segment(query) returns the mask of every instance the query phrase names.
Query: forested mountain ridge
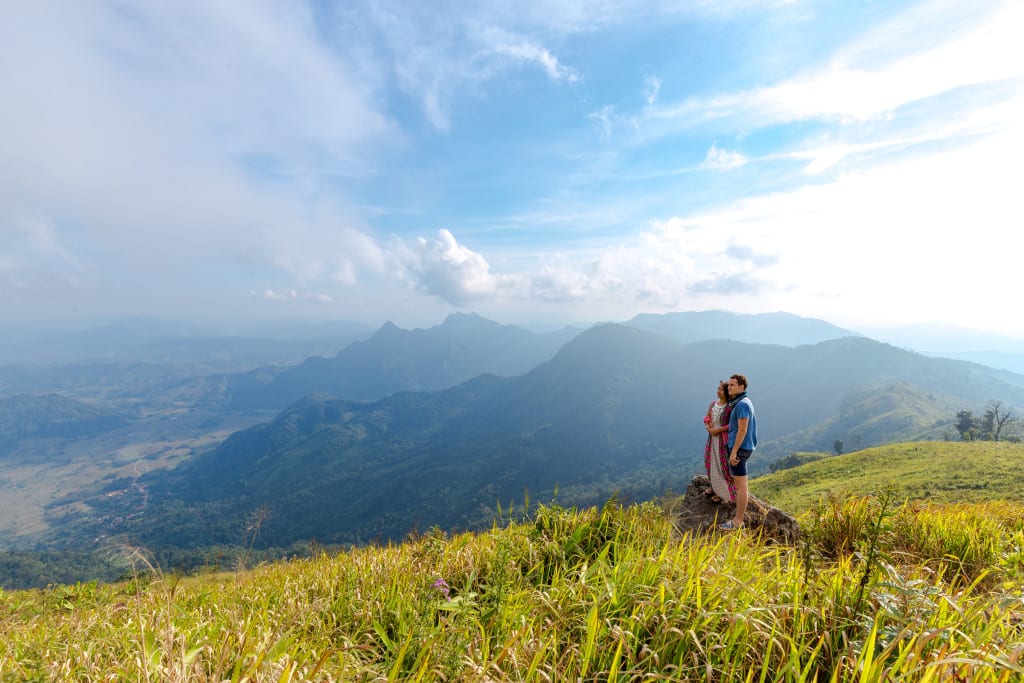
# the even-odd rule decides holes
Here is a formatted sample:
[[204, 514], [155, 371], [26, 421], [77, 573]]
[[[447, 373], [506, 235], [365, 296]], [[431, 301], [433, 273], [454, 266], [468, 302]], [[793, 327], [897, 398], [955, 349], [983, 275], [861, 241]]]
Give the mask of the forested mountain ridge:
[[862, 336], [856, 332], [838, 327], [822, 320], [807, 318], [783, 312], [752, 314], [740, 314], [717, 310], [656, 314], [640, 314], [622, 324], [664, 335], [685, 343], [709, 340], [726, 339], [749, 343], [797, 346], [850, 336]]
[[[313, 537], [323, 542], [354, 542], [400, 537], [414, 526], [474, 527], [490, 522], [498, 502], [522, 499], [525, 491], [536, 501], [555, 495], [568, 504], [591, 504], [616, 491], [639, 500], [682, 485], [701, 468], [705, 434], [701, 420], [719, 380], [738, 370], [750, 378], [761, 443], [754, 463], [763, 469], [787, 449], [829, 449], [843, 424], [836, 415], [858, 416], [860, 426], [872, 419], [871, 410], [892, 412], [891, 403], [866, 401], [877, 386], [893, 385], [889, 393], [928, 398], [906, 402], [908, 421], [899, 423], [900, 433], [922, 439], [936, 423], [936, 407], [982, 402], [996, 395], [1013, 405], [1024, 405], [1024, 378], [961, 362], [928, 358], [863, 338], [848, 337], [795, 348], [724, 341], [687, 344], [617, 324], [589, 329], [568, 343], [549, 361], [518, 377], [483, 376], [437, 392], [401, 392], [374, 402], [355, 402], [320, 396], [305, 397], [269, 423], [235, 434], [217, 449], [196, 456], [173, 471], [142, 479], [150, 500], [143, 521], [105, 527], [102, 518], [128, 517], [107, 505], [110, 500], [133, 505], [130, 495], [85, 501], [97, 511], [78, 520], [90, 534], [123, 533], [144, 544], [198, 545], [239, 542], [249, 517], [261, 510], [260, 544], [281, 545]], [[863, 434], [862, 448], [886, 440], [892, 434], [884, 429]]]
[[[244, 373], [214, 376], [183, 383], [175, 393], [177, 399], [207, 404], [230, 410], [282, 408], [308, 394], [321, 393], [352, 400], [377, 400], [400, 391], [430, 391], [450, 387], [482, 374], [513, 376], [523, 374], [550, 358], [566, 343], [582, 331], [569, 326], [555, 332], [536, 333], [511, 325], [503, 325], [474, 314], [455, 313], [431, 328], [406, 330], [388, 322], [367, 339], [354, 342], [331, 357], [314, 356], [292, 367], [260, 367]], [[716, 311], [639, 315], [623, 325], [687, 342], [729, 339], [752, 343], [795, 346], [856, 334], [822, 321], [782, 313], [745, 315]]]
[[321, 393], [352, 400], [376, 400], [400, 391], [427, 391], [447, 388], [486, 373], [508, 376], [522, 374], [552, 357], [563, 344], [580, 332], [568, 327], [557, 332], [538, 334], [514, 326], [502, 325], [473, 314], [451, 314], [442, 324], [426, 329], [402, 330], [389, 321], [367, 339], [354, 342], [342, 349], [333, 358], [313, 357], [289, 368], [264, 368], [222, 377], [223, 387], [216, 391], [226, 409], [282, 408], [308, 394]]
[[[78, 437], [103, 432], [123, 426], [128, 423], [123, 415], [107, 409], [93, 406], [83, 402], [53, 394], [41, 395], [22, 394], [0, 398], [0, 444], [27, 437], [47, 438], [52, 437]], [[3, 455], [0, 451], [0, 461]]]

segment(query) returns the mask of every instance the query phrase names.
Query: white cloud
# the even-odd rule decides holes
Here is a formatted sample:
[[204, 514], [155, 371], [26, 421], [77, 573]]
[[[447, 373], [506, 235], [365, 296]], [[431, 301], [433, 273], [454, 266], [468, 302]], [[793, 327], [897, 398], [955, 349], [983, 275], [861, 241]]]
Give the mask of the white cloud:
[[662, 80], [656, 76], [652, 75], [648, 75], [644, 80], [644, 98], [648, 106], [654, 105], [657, 100], [662, 83]]
[[718, 148], [717, 143], [713, 143], [706, 154], [703, 166], [706, 168], [718, 170], [729, 170], [741, 167], [747, 163], [747, 159], [740, 152], [732, 152]]
[[[1022, 219], [1013, 180], [1022, 150], [1024, 56], [1016, 35], [1024, 20], [1022, 3], [993, 4], [979, 20], [973, 4], [943, 0], [921, 4], [815, 65], [759, 87], [673, 101], [656, 72], [667, 65], [593, 59], [591, 42], [665, 12], [690, 19], [714, 11], [765, 13], [777, 3], [754, 0], [666, 7], [647, 1], [429, 4], [375, 1], [312, 5], [261, 0], [230, 7], [189, 0], [175, 4], [21, 3], [5, 9], [0, 35], [0, 298], [25, 297], [34, 290], [57, 302], [72, 289], [149, 300], [161, 279], [210, 296], [227, 290], [247, 301], [327, 302], [420, 308], [429, 297], [451, 305], [485, 304], [602, 306], [771, 310], [799, 305], [806, 314], [831, 314], [836, 306], [926, 317], [956, 304], [966, 315], [1001, 315], [964, 296], [961, 279], [1010, 292], [1008, 247]], [[555, 150], [529, 148], [529, 167], [515, 157], [497, 181], [485, 163], [472, 188], [507, 189], [497, 210], [471, 208], [470, 227], [519, 253], [467, 247], [445, 229], [432, 238], [378, 245], [358, 209], [345, 198], [346, 180], [371, 178], [405, 142], [395, 120], [408, 120], [410, 98], [436, 129], [452, 129], [455, 99], [519, 91], [528, 78], [531, 93], [559, 93], [558, 112], [591, 112], [586, 121], [610, 141], [616, 129], [629, 128], [625, 150], [594, 144], [591, 130], [536, 129]], [[423, 223], [443, 203], [452, 222], [466, 205], [451, 190], [466, 187], [463, 139], [428, 130], [409, 167], [436, 165], [444, 181], [414, 185], [418, 171], [379, 186], [428, 198], [401, 206]], [[696, 211], [686, 204], [742, 195], [747, 198]], [[396, 279], [427, 296], [400, 295], [389, 301]], [[913, 306], [893, 306], [893, 290], [913, 297]], [[706, 144], [714, 139], [742, 142], [743, 151]], [[522, 180], [534, 171], [550, 185]], [[637, 101], [637, 74], [647, 74]], [[565, 251], [537, 256], [535, 248]], [[371, 278], [380, 288], [359, 290]]]
[[[545, 305], [571, 304], [578, 310], [667, 310], [721, 308], [741, 312], [783, 310], [823, 318], [851, 327], [866, 324], [898, 324], [948, 319], [952, 312], [960, 322], [982, 329], [1015, 326], [1024, 335], [1024, 323], [1014, 323], [1009, 303], [1017, 290], [1018, 233], [1024, 219], [1015, 188], [1014, 161], [1024, 156], [1024, 136], [1017, 130], [975, 139], [975, 143], [840, 175], [828, 182], [749, 197], [716, 209], [657, 221], [635, 236], [610, 243], [595, 253], [565, 253], [536, 260], [513, 272], [495, 272], [485, 257], [458, 244], [451, 234], [443, 230], [435, 240], [420, 240], [413, 268], [419, 286], [453, 303], [519, 301]], [[1024, 102], [1017, 105], [1024, 121]]]
[[440, 230], [434, 239], [420, 238], [412, 245], [394, 239], [393, 249], [412, 287], [456, 306], [473, 303], [528, 302], [600, 306], [631, 305], [639, 304], [667, 308], [678, 307], [688, 300], [690, 286], [709, 277], [702, 268], [713, 267], [738, 278], [751, 271], [754, 255], [748, 250], [732, 251], [709, 230], [677, 230], [675, 226], [655, 225], [650, 232], [643, 233], [635, 239], [608, 247], [591, 256], [563, 254], [546, 256], [540, 263], [515, 272], [495, 273], [484, 256], [461, 245], [448, 230]]
[[[1024, 218], [1013, 188], [1012, 161], [1024, 154], [1024, 141], [1019, 131], [979, 140], [976, 144], [839, 176], [834, 182], [750, 198], [717, 212], [672, 219], [661, 226], [655, 240], [659, 251], [671, 254], [673, 243], [701, 232], [768, 257], [750, 260], [749, 271], [766, 285], [759, 296], [735, 300], [729, 308], [751, 305], [751, 310], [776, 310], [770, 303], [784, 292], [787, 306], [830, 319], [844, 314], [852, 324], [874, 319], [894, 324], [948, 318], [952, 310], [960, 321], [988, 328], [996, 318], [1006, 323], [1005, 297], [998, 294], [1016, 291], [1016, 236]], [[697, 259], [703, 270], [730, 277], [742, 271], [725, 270], [715, 259]], [[707, 305], [724, 305], [728, 300], [709, 296]]]
[[[10, 6], [0, 29], [0, 139], [0, 254], [9, 265], [25, 261], [12, 254], [11, 234], [25, 215], [48, 225], [51, 242], [64, 248], [62, 259], [98, 281], [115, 271], [148, 287], [164, 276], [170, 281], [199, 264], [225, 271], [285, 272], [296, 278], [330, 277], [336, 282], [353, 283], [361, 270], [377, 268], [383, 260], [355, 209], [325, 197], [323, 176], [363, 176], [373, 171], [369, 155], [396, 132], [353, 70], [319, 39], [310, 14], [303, 5], [255, 2], [229, 8], [198, 2], [120, 6], [97, 3], [67, 5], [41, 2]], [[48, 271], [30, 263], [21, 272], [27, 286], [44, 281]]]
[[[954, 40], [938, 41], [932, 26], [914, 23], [921, 13], [913, 10], [899, 20], [879, 30], [885, 37], [868, 36], [841, 53], [830, 63], [774, 85], [706, 98], [691, 98], [679, 103], [652, 108], [647, 113], [648, 122], [671, 120], [685, 126], [721, 119], [737, 119], [746, 127], [767, 127], [778, 123], [816, 119], [851, 122], [881, 118], [911, 103], [919, 102], [961, 88], [979, 86], [1024, 78], [1024, 49], [1018, 39], [1019, 27], [1024, 25], [1024, 4], [1008, 2], [983, 16], [979, 23], [958, 28], [964, 33]], [[893, 31], [898, 31], [909, 54], [894, 54], [888, 49]]]
[[560, 63], [558, 59], [545, 48], [527, 41], [513, 43], [505, 43], [494, 46], [494, 51], [498, 54], [512, 57], [514, 61], [537, 64], [542, 67], [552, 81], [563, 80], [576, 83], [579, 79], [579, 75], [575, 70]]
[[352, 54], [362, 56], [372, 63], [390, 65], [399, 88], [417, 100], [427, 118], [435, 128], [447, 131], [452, 127], [452, 103], [456, 97], [469, 93], [486, 92], [487, 85], [517, 67], [532, 66], [540, 68], [552, 82], [575, 83], [583, 78], [578, 71], [561, 60], [545, 39], [560, 41], [562, 36], [584, 29], [593, 19], [585, 12], [568, 11], [558, 3], [547, 5], [506, 5], [487, 3], [467, 3], [456, 11], [442, 11], [430, 4], [351, 2], [331, 9], [338, 13], [338, 25], [366, 27], [357, 33], [347, 32], [341, 46]]
[[23, 289], [31, 287], [31, 279], [38, 276], [48, 280], [59, 280], [75, 286], [85, 270], [81, 261], [63, 242], [52, 222], [44, 217], [7, 215], [6, 220], [0, 220], [0, 234], [3, 238], [0, 248], [0, 289]]
[[461, 306], [474, 301], [490, 299], [496, 296], [502, 287], [510, 284], [512, 278], [492, 275], [490, 265], [482, 255], [457, 242], [453, 234], [446, 229], [440, 229], [434, 239], [418, 238], [410, 244], [397, 239], [392, 240], [393, 251], [398, 261], [404, 269], [404, 274], [411, 286], [419, 291], [429, 294], [455, 306]]
[[294, 289], [276, 291], [267, 287], [266, 289], [252, 292], [252, 295], [264, 300], [280, 302], [300, 302], [325, 303], [333, 303], [334, 299], [329, 295], [321, 293], [309, 292], [300, 292]]

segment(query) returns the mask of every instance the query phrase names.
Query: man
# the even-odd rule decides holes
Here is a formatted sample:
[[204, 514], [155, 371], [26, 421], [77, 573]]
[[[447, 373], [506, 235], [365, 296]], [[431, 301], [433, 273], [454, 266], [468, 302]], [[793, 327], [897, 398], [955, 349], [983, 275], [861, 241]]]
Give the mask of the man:
[[746, 463], [756, 447], [757, 440], [756, 431], [756, 420], [752, 402], [747, 396], [747, 378], [741, 374], [733, 374], [728, 381], [728, 394], [731, 407], [727, 445], [730, 454], [729, 465], [736, 489], [736, 508], [734, 518], [719, 525], [722, 530], [730, 531], [742, 527], [748, 502], [748, 491]]

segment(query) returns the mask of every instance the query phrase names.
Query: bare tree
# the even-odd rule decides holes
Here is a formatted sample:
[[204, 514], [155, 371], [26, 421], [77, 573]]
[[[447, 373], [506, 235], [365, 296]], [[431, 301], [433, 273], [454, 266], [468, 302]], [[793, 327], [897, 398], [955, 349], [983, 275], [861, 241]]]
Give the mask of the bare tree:
[[1004, 409], [1000, 400], [991, 400], [983, 418], [986, 424], [991, 426], [991, 433], [994, 441], [999, 441], [1001, 435], [1006, 427], [1011, 424], [1019, 421], [1019, 417], [1014, 416], [1008, 409]]

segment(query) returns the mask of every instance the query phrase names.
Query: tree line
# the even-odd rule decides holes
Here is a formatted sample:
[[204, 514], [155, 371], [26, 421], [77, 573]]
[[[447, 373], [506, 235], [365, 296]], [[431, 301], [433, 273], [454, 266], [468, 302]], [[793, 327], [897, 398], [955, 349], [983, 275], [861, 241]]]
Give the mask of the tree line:
[[962, 439], [966, 441], [975, 440], [985, 440], [998, 441], [1002, 440], [1019, 441], [1019, 437], [1009, 433], [1013, 425], [1019, 422], [1019, 417], [1014, 414], [998, 400], [991, 400], [982, 415], [975, 415], [971, 410], [961, 410], [956, 415], [955, 426]]

